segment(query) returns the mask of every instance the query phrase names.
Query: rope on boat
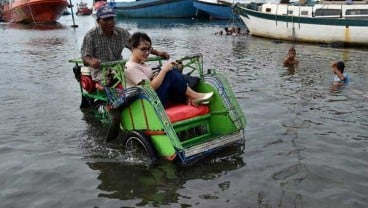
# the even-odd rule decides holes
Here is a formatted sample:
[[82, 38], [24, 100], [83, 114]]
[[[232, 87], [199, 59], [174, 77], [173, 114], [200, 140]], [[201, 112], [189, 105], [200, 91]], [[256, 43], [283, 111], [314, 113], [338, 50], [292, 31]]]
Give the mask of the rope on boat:
[[36, 23], [32, 10], [30, 6], [30, 5], [29, 1], [31, 0], [28, 0], [27, 2], [32, 18], [33, 22]]

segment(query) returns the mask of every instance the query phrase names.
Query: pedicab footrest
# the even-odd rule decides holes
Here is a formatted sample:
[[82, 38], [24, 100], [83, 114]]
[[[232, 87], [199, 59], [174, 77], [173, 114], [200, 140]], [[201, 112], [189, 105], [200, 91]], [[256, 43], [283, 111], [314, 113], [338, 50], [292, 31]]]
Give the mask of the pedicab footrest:
[[237, 145], [244, 144], [244, 139], [242, 136], [241, 132], [237, 132], [237, 133], [229, 135], [226, 135], [200, 144], [187, 148], [185, 148], [185, 156], [188, 160], [192, 157], [197, 157], [208, 154], [219, 149], [229, 146], [233, 145]]

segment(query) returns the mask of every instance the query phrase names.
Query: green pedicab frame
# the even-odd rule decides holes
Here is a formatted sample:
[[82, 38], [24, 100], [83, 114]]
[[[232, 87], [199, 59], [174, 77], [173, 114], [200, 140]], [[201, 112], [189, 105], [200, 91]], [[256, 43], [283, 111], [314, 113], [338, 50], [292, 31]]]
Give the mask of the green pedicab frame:
[[[152, 147], [147, 148], [152, 161], [156, 161], [156, 155], [171, 160], [176, 158], [181, 164], [186, 165], [203, 157], [226, 147], [233, 146], [244, 148], [245, 141], [244, 130], [247, 124], [245, 117], [235, 96], [226, 78], [212, 69], [205, 74], [203, 70], [203, 59], [201, 53], [196, 55], [183, 57], [180, 61], [183, 63], [185, 74], [194, 74], [200, 78], [200, 82], [195, 90], [201, 92], [208, 92], [213, 91], [214, 95], [209, 104], [210, 112], [205, 114], [172, 123], [169, 118], [155, 91], [151, 88], [148, 82], [136, 87], [126, 89], [124, 73], [125, 64], [127, 60], [116, 61], [102, 64], [102, 69], [103, 77], [102, 84], [106, 86], [107, 80], [107, 73], [111, 70], [115, 72], [113, 75], [118, 82], [111, 87], [105, 87], [105, 92], [96, 91], [91, 93], [84, 90], [80, 83], [80, 87], [82, 98], [82, 105], [83, 99], [103, 101], [107, 105], [111, 106], [112, 111], [118, 111], [120, 116], [120, 129], [126, 136], [125, 141], [132, 137], [140, 139]], [[163, 59], [159, 57], [150, 57], [147, 63], [156, 63], [160, 67], [162, 64]], [[79, 59], [74, 59], [69, 61], [75, 63], [74, 72], [78, 74], [78, 69], [84, 63]], [[100, 118], [108, 123], [111, 122], [110, 112], [103, 112]], [[120, 83], [124, 87], [123, 94], [119, 94], [113, 89]], [[151, 149], [154, 149], [153, 154]]]

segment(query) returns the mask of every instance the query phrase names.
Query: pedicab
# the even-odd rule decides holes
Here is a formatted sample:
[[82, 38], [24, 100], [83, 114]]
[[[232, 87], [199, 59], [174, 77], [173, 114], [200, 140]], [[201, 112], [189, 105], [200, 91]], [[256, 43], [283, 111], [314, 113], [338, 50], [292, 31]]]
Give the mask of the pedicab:
[[[125, 82], [124, 71], [126, 60], [106, 63], [102, 64], [103, 79], [101, 84], [92, 81], [88, 67], [83, 66], [82, 60], [78, 59], [69, 60], [76, 65], [72, 69], [79, 84], [82, 100], [80, 107], [93, 109], [99, 119], [109, 124], [109, 132], [107, 136], [108, 141], [118, 138], [123, 144], [126, 150], [137, 160], [155, 164], [162, 158], [171, 161], [175, 161], [182, 165], [189, 165], [208, 155], [212, 155], [221, 150], [232, 147], [243, 150], [245, 143], [244, 130], [247, 124], [244, 114], [226, 78], [215, 70], [211, 69], [204, 73], [203, 66], [203, 58], [201, 53], [181, 58], [178, 62], [184, 75], [197, 78], [197, 82], [194, 87], [197, 92], [215, 92], [210, 101], [207, 105], [192, 105], [184, 103], [174, 104], [165, 109], [151, 86], [146, 82], [136, 87], [126, 88]], [[158, 57], [150, 57], [148, 61], [154, 70], [159, 69], [164, 60]]]

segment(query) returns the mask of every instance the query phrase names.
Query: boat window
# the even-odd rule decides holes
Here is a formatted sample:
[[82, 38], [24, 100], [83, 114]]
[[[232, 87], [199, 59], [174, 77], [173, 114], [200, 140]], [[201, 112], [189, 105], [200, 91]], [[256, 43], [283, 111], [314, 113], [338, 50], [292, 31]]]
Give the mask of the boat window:
[[266, 8], [266, 12], [271, 12], [271, 8]]
[[346, 15], [368, 15], [368, 9], [347, 9], [346, 11]]
[[315, 14], [315, 16], [340, 16], [341, 12], [341, 10], [339, 9], [316, 9]]
[[292, 15], [293, 13], [293, 11], [291, 10], [289, 10], [287, 11], [288, 15]]
[[301, 11], [301, 16], [308, 16], [308, 11]]

